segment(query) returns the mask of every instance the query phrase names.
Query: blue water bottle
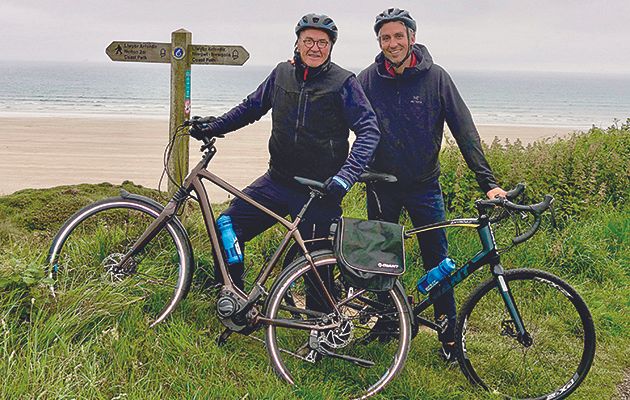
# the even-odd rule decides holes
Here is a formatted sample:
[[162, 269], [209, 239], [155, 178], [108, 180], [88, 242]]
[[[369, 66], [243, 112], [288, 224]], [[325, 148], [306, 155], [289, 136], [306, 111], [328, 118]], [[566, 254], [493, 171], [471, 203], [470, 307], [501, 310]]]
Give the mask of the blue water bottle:
[[435, 267], [429, 271], [417, 281], [417, 288], [421, 293], [426, 294], [436, 285], [441, 281], [452, 273], [455, 269], [455, 262], [451, 259], [447, 257], [443, 260]]
[[233, 228], [230, 216], [223, 215], [217, 219], [217, 225], [221, 234], [222, 243], [227, 257], [227, 261], [230, 265], [243, 262], [243, 256], [240, 248], [239, 243]]

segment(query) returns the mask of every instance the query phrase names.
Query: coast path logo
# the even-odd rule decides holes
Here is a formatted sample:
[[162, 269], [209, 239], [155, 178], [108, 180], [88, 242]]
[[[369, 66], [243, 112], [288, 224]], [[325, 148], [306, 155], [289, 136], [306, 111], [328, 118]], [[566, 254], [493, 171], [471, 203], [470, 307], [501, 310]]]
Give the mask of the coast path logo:
[[185, 54], [185, 50], [181, 47], [175, 47], [172, 54], [175, 59], [180, 60], [184, 58]]

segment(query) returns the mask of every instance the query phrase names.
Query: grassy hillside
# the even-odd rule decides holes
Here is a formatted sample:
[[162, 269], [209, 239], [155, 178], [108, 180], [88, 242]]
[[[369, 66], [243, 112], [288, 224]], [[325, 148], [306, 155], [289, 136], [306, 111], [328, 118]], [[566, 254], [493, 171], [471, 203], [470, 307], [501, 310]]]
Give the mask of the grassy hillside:
[[[121, 187], [105, 184], [22, 191], [0, 198], [0, 377], [0, 398], [168, 399], [172, 398], [323, 399], [343, 397], [333, 376], [325, 377], [321, 388], [290, 388], [278, 380], [270, 369], [264, 347], [256, 340], [234, 335], [223, 348], [214, 343], [223, 328], [214, 315], [215, 294], [203, 287], [204, 277], [210, 273], [212, 256], [198, 209], [190, 204], [185, 223], [191, 237], [199, 270], [190, 294], [166, 323], [149, 330], [139, 309], [120, 300], [103, 298], [91, 299], [88, 292], [73, 298], [51, 298], [43, 269], [50, 240], [67, 217], [82, 206], [105, 197], [117, 195]], [[501, 256], [506, 268], [529, 267], [550, 271], [570, 282], [584, 298], [593, 314], [598, 336], [597, 355], [590, 375], [573, 397], [577, 399], [615, 398], [617, 385], [630, 370], [630, 192], [630, 127], [628, 122], [605, 130], [596, 128], [556, 142], [538, 142], [530, 146], [495, 142], [485, 150], [503, 188], [525, 181], [529, 202], [539, 201], [546, 192], [556, 197], [556, 230], [547, 221], [535, 238]], [[495, 397], [471, 387], [458, 369], [446, 367], [435, 353], [438, 345], [435, 335], [422, 331], [413, 342], [409, 359], [402, 375], [387, 388], [381, 398], [466, 399]], [[456, 148], [448, 147], [442, 152], [442, 184], [451, 217], [473, 216], [473, 200], [482, 196]], [[276, 226], [248, 245], [246, 256], [251, 280], [277, 244], [282, 231]], [[475, 232], [456, 230], [449, 232], [450, 253], [461, 263], [479, 249]], [[365, 216], [363, 188], [356, 186], [343, 202], [346, 215]], [[408, 241], [411, 270], [403, 278], [406, 287], [413, 288], [421, 270], [416, 242]], [[460, 304], [475, 284], [489, 276], [484, 268], [455, 291]], [[122, 185], [128, 191], [159, 198], [157, 192], [128, 183]], [[500, 245], [513, 235], [511, 224], [497, 228]]]

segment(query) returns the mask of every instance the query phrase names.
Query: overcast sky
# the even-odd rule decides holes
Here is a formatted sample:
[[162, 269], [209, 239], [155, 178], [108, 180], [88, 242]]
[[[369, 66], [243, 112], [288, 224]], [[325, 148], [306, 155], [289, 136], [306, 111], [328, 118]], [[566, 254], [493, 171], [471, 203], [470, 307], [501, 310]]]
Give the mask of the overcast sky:
[[408, 9], [419, 24], [417, 41], [427, 45], [435, 61], [448, 69], [471, 70], [521, 70], [630, 73], [630, 0], [471, 0], [451, 1], [447, 0], [397, 1], [357, 0], [314, 1], [280, 0], [274, 1], [214, 0], [197, 1], [187, 0], [0, 0], [0, 60], [98, 62], [110, 62], [103, 50], [112, 40], [169, 42], [171, 32], [180, 28], [191, 30], [194, 44], [241, 44], [250, 52], [249, 65], [272, 65], [291, 56], [294, 39], [293, 29], [299, 17], [308, 12], [326, 13], [336, 21], [340, 31], [339, 40], [333, 51], [333, 60], [345, 67], [364, 67], [372, 61], [378, 50], [372, 27], [376, 15], [388, 6]]

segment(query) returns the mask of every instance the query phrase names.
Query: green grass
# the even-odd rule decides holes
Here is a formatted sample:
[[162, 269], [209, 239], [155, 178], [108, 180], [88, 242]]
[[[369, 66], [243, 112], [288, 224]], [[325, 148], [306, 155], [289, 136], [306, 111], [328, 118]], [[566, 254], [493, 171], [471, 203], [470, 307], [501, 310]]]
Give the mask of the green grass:
[[[204, 276], [212, 273], [212, 255], [198, 209], [190, 206], [184, 222], [193, 244], [198, 271], [190, 294], [166, 322], [150, 330], [142, 306], [93, 287], [55, 298], [51, 297], [43, 268], [50, 241], [65, 219], [81, 207], [96, 200], [117, 195], [121, 188], [106, 184], [23, 191], [0, 198], [0, 377], [0, 399], [50, 398], [133, 399], [209, 398], [218, 399], [343, 399], [343, 385], [332, 371], [321, 377], [321, 385], [293, 389], [274, 376], [262, 343], [234, 334], [223, 348], [214, 343], [223, 329], [215, 314], [215, 295], [204, 288]], [[507, 187], [525, 180], [529, 201], [538, 201], [545, 192], [555, 195], [558, 229], [551, 229], [548, 219], [534, 239], [502, 255], [505, 268], [531, 267], [550, 271], [571, 283], [583, 297], [592, 312], [598, 337], [596, 358], [589, 375], [572, 399], [615, 398], [616, 386], [630, 370], [630, 215], [629, 200], [630, 136], [627, 123], [605, 130], [597, 129], [554, 143], [540, 142], [528, 147], [495, 143], [486, 150], [500, 181]], [[404, 371], [379, 398], [423, 399], [488, 399], [497, 398], [470, 385], [458, 369], [446, 367], [436, 353], [438, 343], [433, 333], [422, 331], [414, 340]], [[456, 149], [447, 148], [442, 156], [443, 172], [442, 183], [451, 217], [472, 216], [472, 200], [481, 196]], [[251, 280], [279, 243], [282, 230], [276, 226], [248, 244], [246, 252]], [[450, 254], [460, 263], [472, 256], [479, 247], [475, 231], [456, 228], [449, 232]], [[343, 201], [346, 215], [365, 217], [364, 190], [357, 186]], [[408, 244], [409, 271], [403, 278], [406, 287], [413, 288], [421, 270], [417, 245], [413, 239]], [[455, 291], [460, 306], [475, 285], [490, 276], [483, 268]], [[123, 186], [128, 191], [158, 198], [155, 192], [126, 182]], [[496, 228], [500, 240], [510, 238], [510, 225]]]

